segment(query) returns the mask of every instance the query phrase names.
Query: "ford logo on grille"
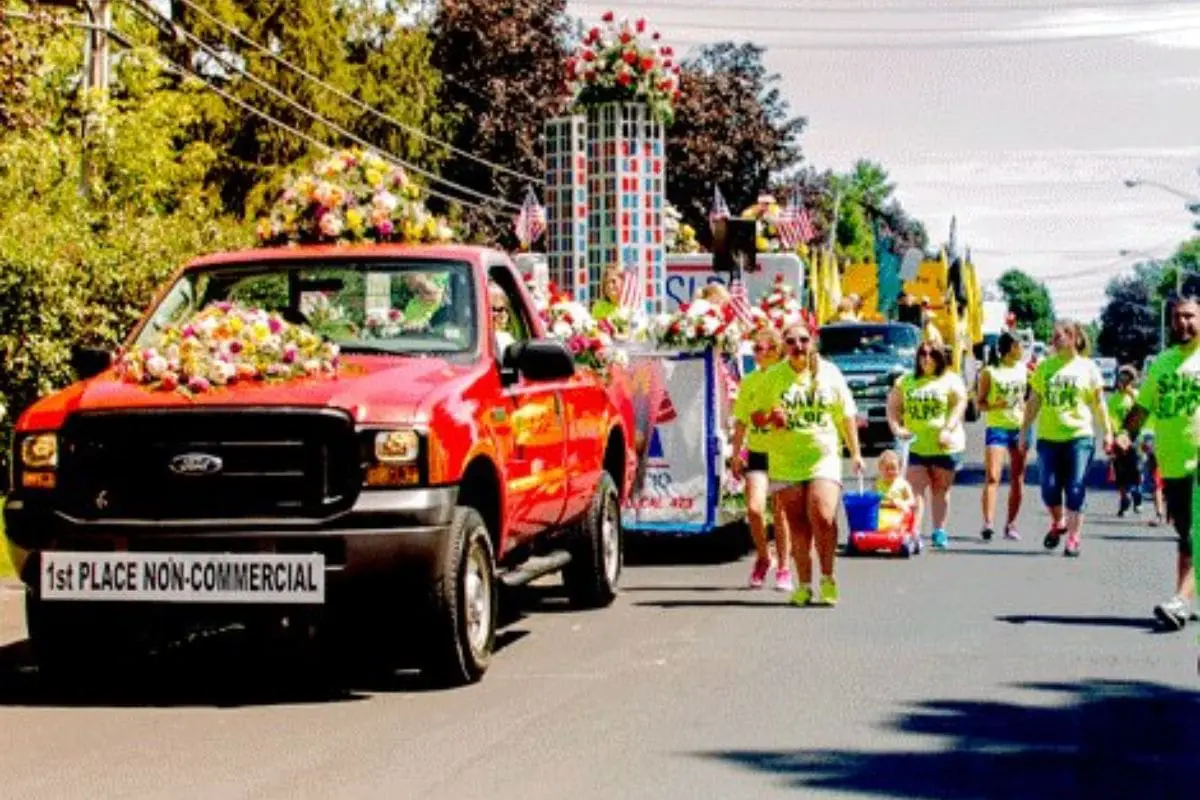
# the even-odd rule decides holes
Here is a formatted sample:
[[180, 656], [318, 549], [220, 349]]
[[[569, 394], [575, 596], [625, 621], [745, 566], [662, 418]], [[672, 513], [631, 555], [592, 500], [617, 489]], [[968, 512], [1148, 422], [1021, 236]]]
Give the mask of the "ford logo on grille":
[[194, 476], [212, 475], [221, 471], [223, 467], [223, 462], [219, 457], [204, 453], [186, 453], [175, 456], [168, 464], [171, 471], [179, 475]]

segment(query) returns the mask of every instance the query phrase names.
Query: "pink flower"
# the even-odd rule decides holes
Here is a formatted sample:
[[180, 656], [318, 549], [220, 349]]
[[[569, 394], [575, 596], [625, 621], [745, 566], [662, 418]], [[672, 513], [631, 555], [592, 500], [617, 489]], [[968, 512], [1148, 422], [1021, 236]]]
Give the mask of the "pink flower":
[[293, 345], [288, 345], [284, 350], [282, 356], [283, 363], [288, 364], [292, 364], [297, 360], [298, 354], [297, 348]]
[[201, 376], [193, 376], [188, 380], [187, 387], [189, 391], [196, 393], [204, 392], [210, 390], [212, 386], [209, 380]]
[[584, 351], [584, 346], [581, 337], [573, 337], [568, 341], [567, 345], [572, 355], [577, 356]]
[[277, 317], [273, 316], [268, 319], [268, 328], [272, 334], [278, 334], [282, 329], [283, 325], [282, 321]]
[[391, 220], [384, 219], [377, 225], [377, 229], [380, 236], [386, 238], [391, 237], [394, 232], [394, 226]]
[[636, 31], [639, 33], [643, 33], [646, 28], [646, 23], [645, 19], [639, 18], [635, 24]]

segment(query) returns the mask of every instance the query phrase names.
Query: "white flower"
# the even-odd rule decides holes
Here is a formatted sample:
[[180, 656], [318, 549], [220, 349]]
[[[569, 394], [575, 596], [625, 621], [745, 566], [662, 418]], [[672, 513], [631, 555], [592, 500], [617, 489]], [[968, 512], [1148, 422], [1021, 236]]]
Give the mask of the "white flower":
[[145, 368], [147, 373], [154, 378], [161, 378], [166, 372], [169, 366], [168, 360], [160, 355], [155, 355], [146, 360]]
[[687, 316], [693, 318], [707, 315], [714, 312], [714, 307], [708, 301], [701, 299], [697, 299], [688, 307]]

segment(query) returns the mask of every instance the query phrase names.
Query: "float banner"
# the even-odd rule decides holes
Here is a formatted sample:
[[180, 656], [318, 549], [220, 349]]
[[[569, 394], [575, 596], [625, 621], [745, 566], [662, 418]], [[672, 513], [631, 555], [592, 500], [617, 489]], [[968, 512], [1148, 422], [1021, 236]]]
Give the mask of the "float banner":
[[626, 504], [623, 515], [624, 526], [631, 529], [688, 530], [704, 529], [710, 524], [713, 484], [709, 454], [714, 400], [713, 377], [710, 373], [711, 354], [659, 356], [665, 388], [655, 414], [644, 462], [645, 481]]

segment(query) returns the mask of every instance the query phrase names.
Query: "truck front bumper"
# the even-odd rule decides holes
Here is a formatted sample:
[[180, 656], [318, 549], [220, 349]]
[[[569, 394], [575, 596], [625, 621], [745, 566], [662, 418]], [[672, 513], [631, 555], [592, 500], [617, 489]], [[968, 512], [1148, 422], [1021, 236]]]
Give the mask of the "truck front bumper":
[[249, 519], [173, 521], [121, 520], [87, 521], [70, 518], [41, 503], [20, 496], [10, 499], [3, 511], [12, 560], [23, 582], [35, 593], [38, 588], [42, 553], [56, 551], [136, 551], [174, 553], [321, 553], [324, 558], [329, 601], [355, 593], [405, 585], [427, 587], [436, 574], [458, 496], [457, 486], [393, 490], [364, 490], [350, 509], [326, 520]]

